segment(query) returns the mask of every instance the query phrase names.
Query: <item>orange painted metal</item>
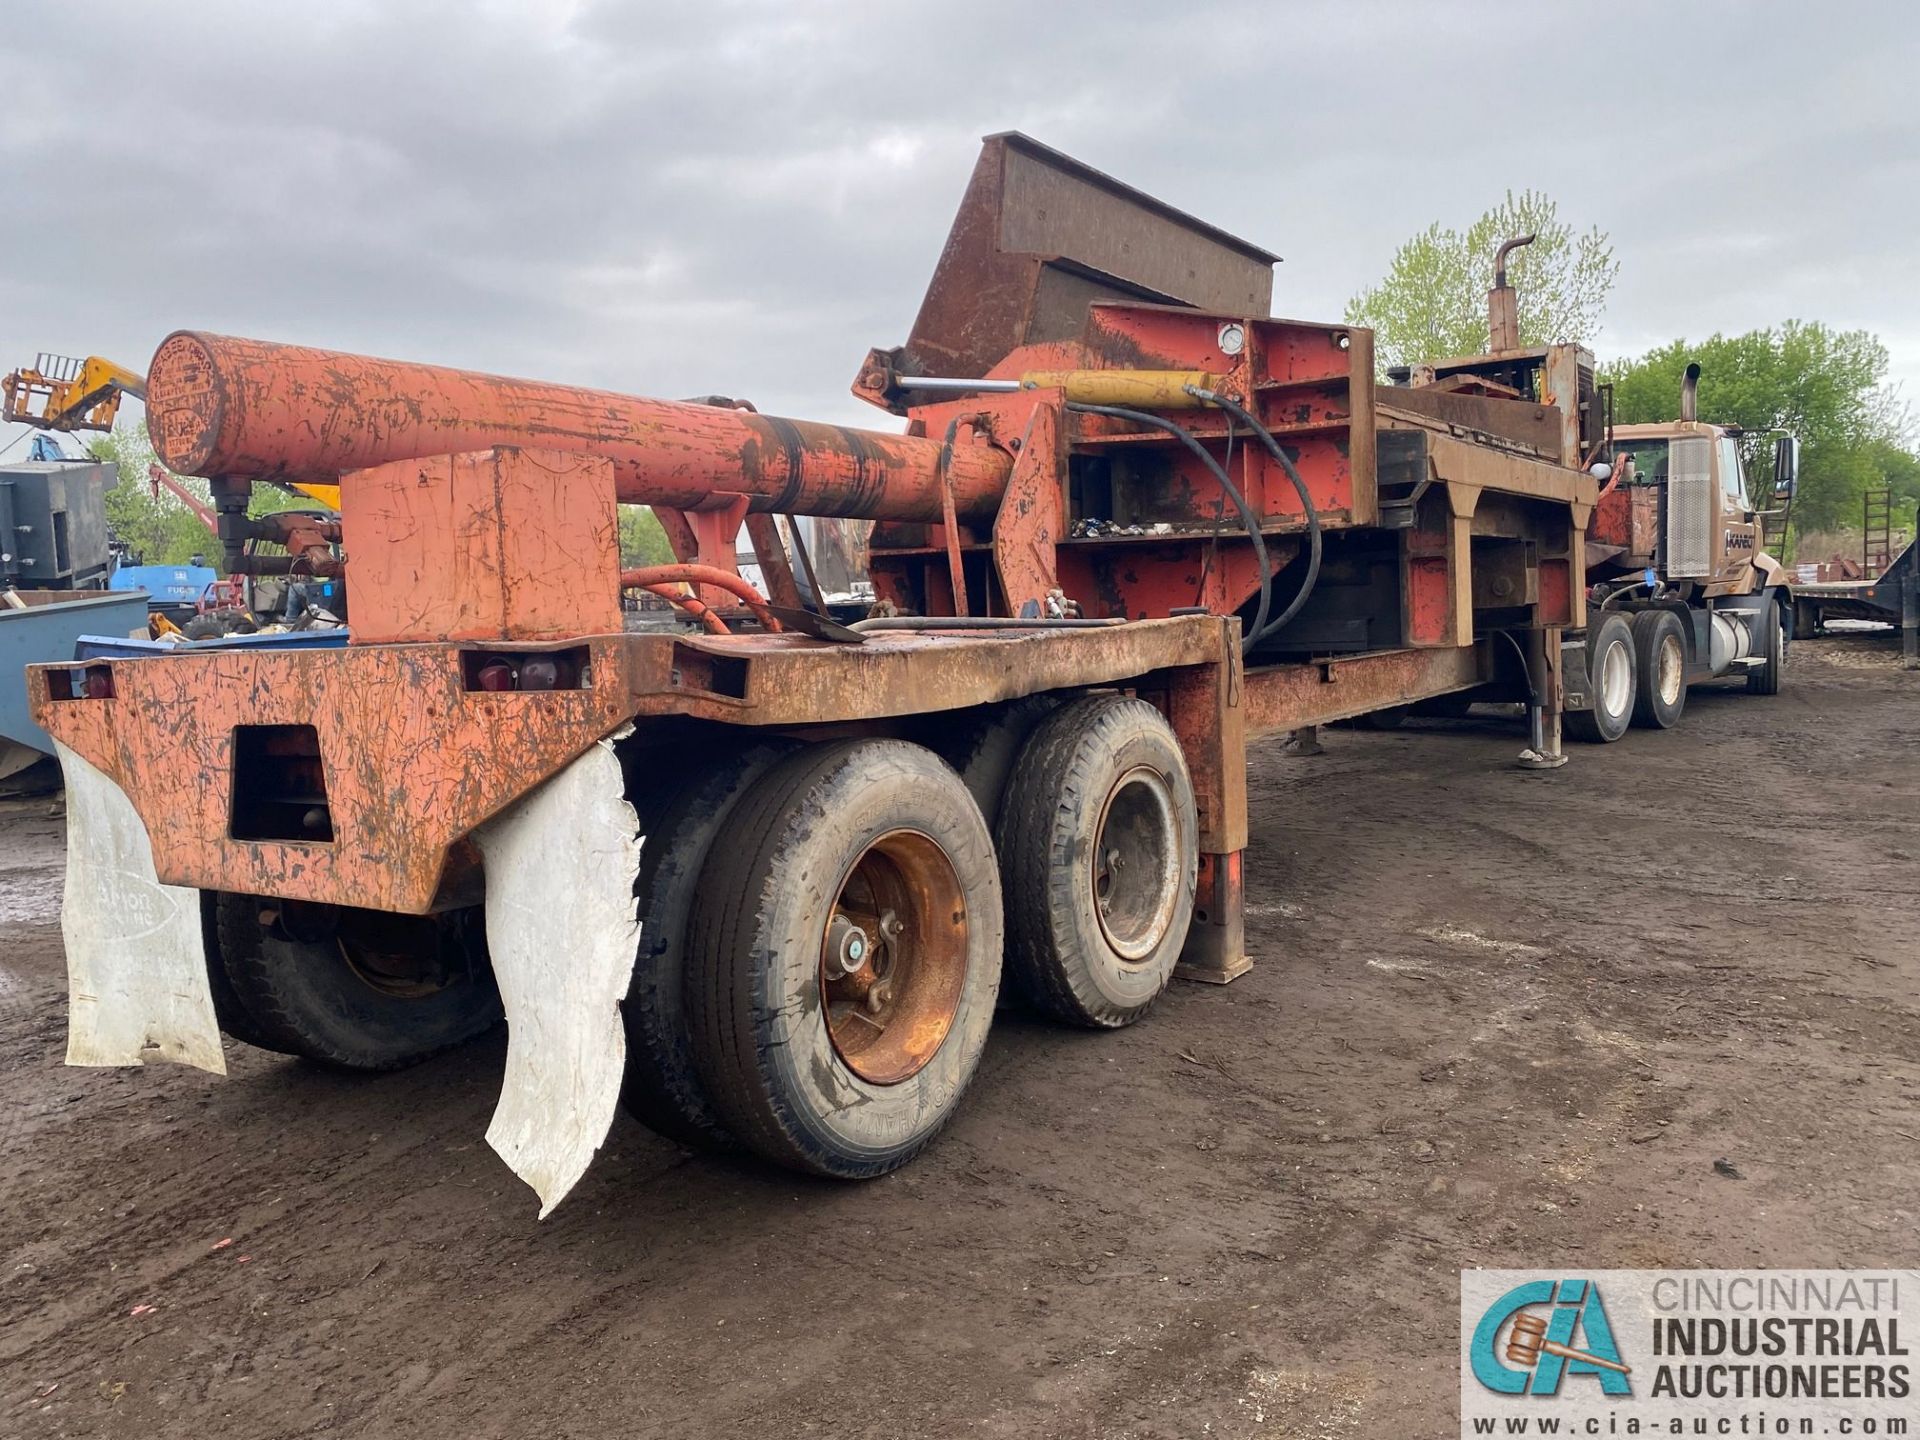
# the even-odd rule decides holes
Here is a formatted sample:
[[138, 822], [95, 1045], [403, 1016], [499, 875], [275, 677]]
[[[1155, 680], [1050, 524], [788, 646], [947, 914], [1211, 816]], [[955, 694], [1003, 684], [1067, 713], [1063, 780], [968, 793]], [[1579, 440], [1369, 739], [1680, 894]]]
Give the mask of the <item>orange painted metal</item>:
[[1492, 639], [1468, 645], [1386, 651], [1338, 659], [1255, 668], [1245, 672], [1245, 728], [1249, 739], [1311, 725], [1328, 723], [1474, 687], [1495, 678]]
[[664, 583], [645, 583], [635, 587], [667, 600], [672, 604], [684, 610], [710, 634], [728, 635], [732, 633], [726, 621], [696, 596], [675, 585]]
[[[1108, 629], [924, 635], [888, 633], [855, 645], [824, 645], [798, 635], [607, 634], [573, 642], [587, 652], [581, 689], [494, 692], [469, 687], [466, 671], [476, 657], [538, 653], [547, 647], [389, 644], [326, 650], [207, 650], [89, 665], [107, 675], [105, 698], [67, 698], [71, 665], [30, 667], [29, 696], [38, 723], [121, 785], [146, 825], [162, 882], [419, 914], [449, 902], [443, 886], [460, 839], [631, 718], [676, 715], [741, 726], [808, 729], [976, 706], [1047, 691], [1107, 685], [1222, 663], [1225, 628], [1216, 618], [1190, 617]], [[236, 729], [249, 726], [312, 726], [332, 841], [236, 838]]]
[[543, 640], [619, 631], [622, 623], [618, 597], [617, 520], [611, 464], [600, 458], [567, 452], [502, 449], [397, 462], [342, 477], [342, 529], [351, 548], [352, 643], [356, 646], [408, 640]]
[[[113, 663], [112, 698], [54, 700], [48, 678], [66, 667], [37, 667], [29, 673], [29, 697], [48, 731], [121, 784], [147, 827], [159, 878], [165, 883], [424, 914], [433, 907], [450, 846], [625, 722], [633, 712], [626, 673], [628, 655], [617, 636], [588, 641], [588, 688], [527, 693], [467, 690], [458, 649], [450, 646], [377, 645], [329, 651], [215, 650]], [[333, 842], [233, 839], [236, 726], [314, 726], [324, 771]]]
[[1007, 492], [992, 530], [995, 567], [1008, 613], [1019, 615], [1030, 605], [1043, 614], [1048, 594], [1060, 587], [1056, 546], [1066, 537], [1065, 498], [1059, 477], [1063, 470], [1062, 395], [1054, 391], [1042, 393], [1031, 407], [1020, 432], [1009, 441], [1017, 449]]
[[[796, 421], [705, 405], [657, 400], [184, 330], [163, 341], [149, 369], [148, 422], [159, 457], [175, 472], [253, 480], [323, 481], [393, 462], [508, 445], [597, 454], [611, 461], [619, 500], [696, 511], [722, 507], [743, 494], [752, 510], [823, 515], [939, 520], [944, 503], [939, 443], [933, 440]], [[991, 517], [1006, 485], [1011, 457], [993, 446], [958, 446], [944, 474], [961, 516]]]
[[766, 601], [745, 578], [709, 566], [696, 564], [669, 564], [620, 571], [619, 582], [622, 588], [651, 588], [677, 583], [709, 586], [723, 590], [743, 602], [770, 631], [777, 633], [784, 628], [768, 609]]
[[802, 609], [802, 600], [789, 558], [779, 533], [775, 517], [765, 513], [751, 513], [745, 517], [744, 525], [770, 601], [774, 604], [793, 609]]

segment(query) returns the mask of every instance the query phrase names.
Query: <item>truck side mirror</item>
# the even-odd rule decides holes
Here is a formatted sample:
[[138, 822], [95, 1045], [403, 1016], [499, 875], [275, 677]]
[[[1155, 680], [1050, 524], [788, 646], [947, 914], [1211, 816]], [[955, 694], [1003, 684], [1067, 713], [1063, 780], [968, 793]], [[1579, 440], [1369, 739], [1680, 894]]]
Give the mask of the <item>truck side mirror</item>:
[[1795, 436], [1783, 435], [1776, 438], [1774, 465], [1774, 493], [1777, 498], [1791, 498], [1797, 485], [1799, 442]]

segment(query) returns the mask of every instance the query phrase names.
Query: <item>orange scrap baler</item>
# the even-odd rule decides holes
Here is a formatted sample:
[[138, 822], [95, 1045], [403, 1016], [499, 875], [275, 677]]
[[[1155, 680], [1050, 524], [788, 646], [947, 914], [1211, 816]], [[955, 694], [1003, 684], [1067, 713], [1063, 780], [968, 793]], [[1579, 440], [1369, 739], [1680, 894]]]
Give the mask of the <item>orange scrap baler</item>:
[[[245, 515], [254, 482], [339, 483], [340, 521], [299, 529], [281, 566], [345, 574], [352, 634], [337, 649], [209, 648], [35, 670], [35, 714], [60, 744], [73, 796], [68, 924], [76, 1063], [172, 1058], [219, 1068], [220, 1035], [350, 1068], [400, 1065], [507, 1017], [509, 1075], [489, 1138], [551, 1206], [586, 1166], [621, 1093], [648, 1124], [693, 1145], [742, 1148], [796, 1168], [857, 1178], [901, 1164], [938, 1130], [974, 1069], [1002, 976], [1044, 1011], [1081, 1026], [1130, 1024], [1176, 972], [1222, 982], [1243, 972], [1240, 856], [1246, 844], [1245, 747], [1248, 737], [1500, 685], [1533, 701], [1537, 751], [1557, 752], [1554, 630], [1581, 621], [1580, 535], [1594, 482], [1556, 456], [1461, 440], [1459, 423], [1401, 407], [1375, 385], [1368, 332], [1268, 317], [1271, 257], [1019, 136], [991, 137], [910, 341], [865, 363], [855, 392], [905, 419], [905, 434], [782, 421], [729, 401], [664, 402], [188, 331], [166, 339], [149, 369], [149, 427], [165, 464], [208, 477], [234, 568], [263, 523]], [[850, 627], [806, 606], [776, 515], [867, 518], [875, 613]], [[616, 548], [620, 502], [654, 506], [680, 564], [623, 573]], [[631, 616], [623, 587], [672, 595], [686, 621]], [[766, 596], [741, 581], [734, 545], [746, 527]], [[1496, 434], [1510, 401], [1460, 398]]]

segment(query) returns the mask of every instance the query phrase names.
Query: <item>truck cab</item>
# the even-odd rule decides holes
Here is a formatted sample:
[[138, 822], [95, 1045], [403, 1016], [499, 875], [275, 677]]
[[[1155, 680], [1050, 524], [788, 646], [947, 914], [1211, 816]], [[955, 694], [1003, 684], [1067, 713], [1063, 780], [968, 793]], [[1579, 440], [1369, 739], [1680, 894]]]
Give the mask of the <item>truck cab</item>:
[[1604, 485], [1589, 527], [1586, 558], [1590, 577], [1654, 569], [1670, 582], [1691, 581], [1702, 599], [1748, 594], [1758, 584], [1777, 583], [1779, 565], [1764, 552], [1764, 520], [1749, 495], [1736, 431], [1694, 420], [1615, 427], [1613, 439], [1613, 473]]

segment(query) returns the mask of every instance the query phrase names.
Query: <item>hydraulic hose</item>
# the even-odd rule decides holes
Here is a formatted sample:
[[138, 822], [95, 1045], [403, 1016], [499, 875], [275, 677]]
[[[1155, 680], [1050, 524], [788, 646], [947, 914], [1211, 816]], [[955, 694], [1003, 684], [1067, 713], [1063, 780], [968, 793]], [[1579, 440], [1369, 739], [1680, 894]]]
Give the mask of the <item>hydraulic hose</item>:
[[[1271, 573], [1268, 555], [1258, 518], [1222, 466], [1192, 433], [1176, 423], [1153, 413], [1122, 407], [1070, 402], [1066, 408], [1075, 412], [1099, 415], [1147, 425], [1162, 430], [1177, 439], [1202, 461], [1239, 512], [1254, 549], [1260, 580], [1259, 600], [1254, 623], [1242, 640], [1242, 655], [1246, 655], [1265, 629], [1271, 600]], [[1199, 398], [1211, 397], [1212, 392], [1186, 387]], [[1316, 547], [1314, 566], [1317, 575], [1318, 552]]]
[[861, 632], [1022, 631], [1103, 628], [1126, 623], [1118, 618], [1047, 618], [936, 616], [887, 616], [855, 621], [849, 628]]
[[[1234, 401], [1212, 390], [1189, 386], [1186, 391], [1197, 399], [1216, 406], [1252, 429], [1272, 457], [1279, 463], [1301, 499], [1309, 535], [1309, 560], [1307, 573], [1293, 599], [1280, 615], [1265, 625], [1256, 625], [1247, 647], [1279, 630], [1295, 616], [1313, 593], [1321, 568], [1323, 540], [1321, 524], [1310, 493], [1299, 472], [1272, 434], [1254, 415]], [[1263, 592], [1262, 615], [1266, 609]]]
[[769, 612], [766, 601], [750, 582], [738, 575], [713, 566], [691, 563], [655, 565], [620, 571], [621, 588], [649, 588], [656, 585], [679, 583], [702, 584], [722, 589], [734, 595], [773, 633], [783, 629], [778, 619]]

